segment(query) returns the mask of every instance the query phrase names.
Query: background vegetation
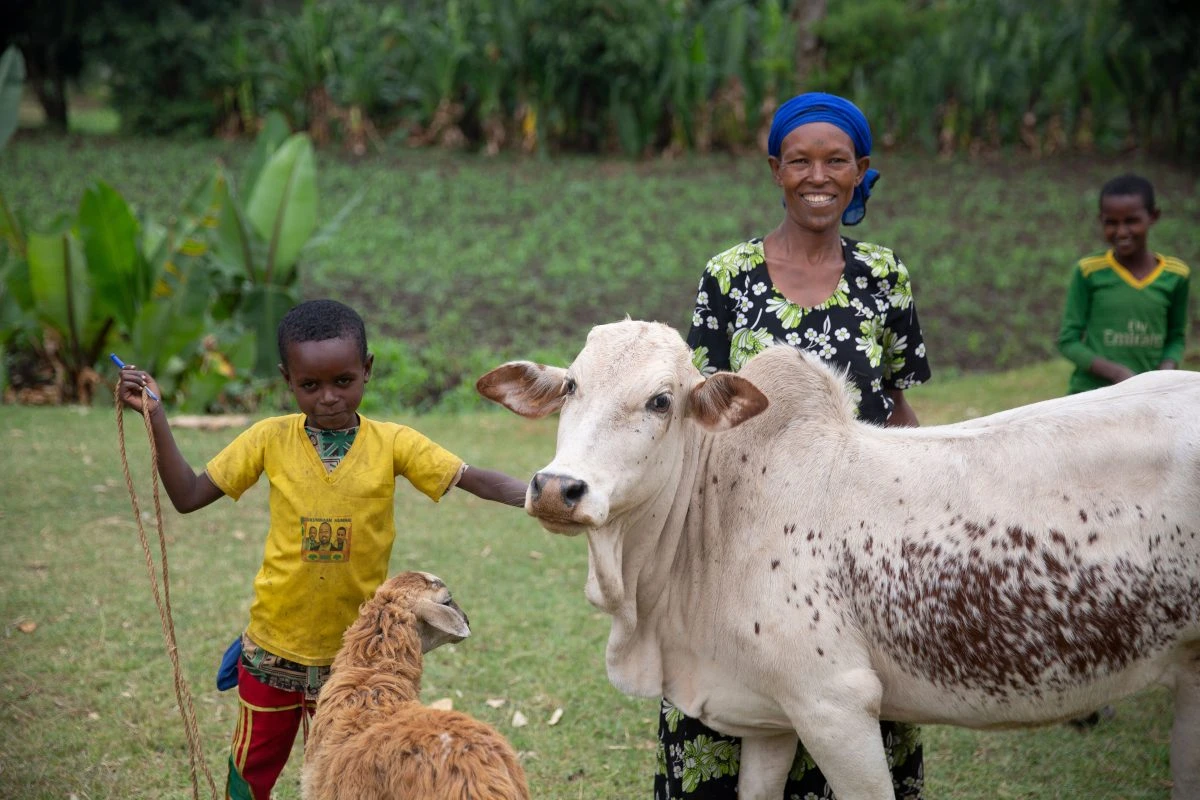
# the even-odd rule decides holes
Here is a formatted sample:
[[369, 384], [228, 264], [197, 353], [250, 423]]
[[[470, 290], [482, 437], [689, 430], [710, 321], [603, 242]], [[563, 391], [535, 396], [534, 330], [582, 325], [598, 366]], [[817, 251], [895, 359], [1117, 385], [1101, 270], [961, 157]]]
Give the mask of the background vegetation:
[[308, 130], [318, 145], [335, 139], [357, 154], [398, 141], [475, 149], [650, 153], [755, 147], [778, 102], [803, 88], [847, 93], [863, 104], [882, 139], [944, 151], [1016, 145], [1034, 152], [1116, 151], [1132, 145], [1196, 156], [1200, 147], [1188, 133], [1200, 119], [1200, 65], [1192, 45], [1200, 31], [1200, 12], [1183, 0], [464, 0], [25, 0], [0, 23], [0, 49], [10, 42], [22, 47], [30, 64], [30, 83], [53, 125], [68, 127], [67, 88], [71, 80], [102, 80], [128, 132], [253, 133], [268, 110], [283, 110], [294, 128]]
[[[372, 395], [387, 406], [460, 408], [474, 406], [473, 380], [497, 359], [536, 357], [566, 363], [592, 324], [630, 315], [687, 327], [699, 273], [708, 257], [744, 238], [765, 233], [779, 220], [778, 199], [762, 156], [700, 156], [638, 163], [572, 155], [544, 161], [512, 157], [490, 158], [423, 150], [401, 150], [357, 160], [324, 154], [317, 173], [322, 217], [356, 197], [358, 203], [333, 236], [312, 250], [294, 289], [299, 295], [344, 297], [366, 315], [380, 372]], [[1053, 357], [1068, 270], [1080, 256], [1103, 249], [1096, 221], [1098, 188], [1105, 179], [1130, 168], [1147, 174], [1157, 185], [1164, 217], [1150, 235], [1153, 247], [1200, 265], [1200, 243], [1193, 234], [1200, 219], [1198, 173], [1165, 161], [1068, 157], [943, 158], [917, 151], [883, 151], [873, 161], [882, 173], [865, 222], [846, 234], [892, 245], [911, 268], [935, 375], [1004, 369]], [[252, 152], [245, 143], [80, 138], [19, 140], [0, 157], [5, 189], [30, 219], [46, 218], [72, 203], [87, 176], [105, 175], [138, 210], [166, 220], [196, 179], [206, 178], [218, 158], [234, 176]], [[139, 356], [131, 344], [116, 342], [128, 361]]]

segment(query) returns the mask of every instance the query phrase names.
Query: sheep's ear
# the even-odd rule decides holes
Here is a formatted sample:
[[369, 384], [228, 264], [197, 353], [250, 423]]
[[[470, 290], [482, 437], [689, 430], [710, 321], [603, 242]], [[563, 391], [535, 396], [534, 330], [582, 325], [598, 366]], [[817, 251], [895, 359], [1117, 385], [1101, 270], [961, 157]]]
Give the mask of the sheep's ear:
[[414, 611], [419, 623], [423, 654], [444, 644], [462, 641], [470, 635], [469, 623], [466, 616], [458, 606], [452, 601], [446, 604], [442, 604], [429, 601], [421, 601], [416, 604]]

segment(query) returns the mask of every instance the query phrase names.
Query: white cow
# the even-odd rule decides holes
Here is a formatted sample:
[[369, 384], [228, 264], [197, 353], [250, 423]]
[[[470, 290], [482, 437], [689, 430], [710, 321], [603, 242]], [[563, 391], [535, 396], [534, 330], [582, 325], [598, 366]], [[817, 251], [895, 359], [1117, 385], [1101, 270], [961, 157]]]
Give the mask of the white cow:
[[1143, 375], [1111, 388], [1049, 401], [963, 424], [913, 429], [883, 428], [856, 421], [846, 381], [815, 357], [777, 346], [755, 357], [739, 374], [699, 375], [678, 332], [662, 324], [627, 321], [593, 328], [585, 347], [568, 370], [519, 361], [502, 365], [478, 380], [480, 393], [527, 417], [561, 411], [555, 459], [531, 480], [526, 509], [552, 532], [589, 536], [588, 601], [613, 616], [606, 661], [611, 683], [632, 696], [663, 697], [718, 731], [742, 737], [741, 800], [780, 800], [798, 733], [840, 800], [893, 799], [878, 719], [995, 728], [1034, 725], [1077, 717], [1158, 681], [1174, 689], [1175, 709], [1171, 748], [1174, 800], [1200, 799], [1200, 375], [1172, 371]]

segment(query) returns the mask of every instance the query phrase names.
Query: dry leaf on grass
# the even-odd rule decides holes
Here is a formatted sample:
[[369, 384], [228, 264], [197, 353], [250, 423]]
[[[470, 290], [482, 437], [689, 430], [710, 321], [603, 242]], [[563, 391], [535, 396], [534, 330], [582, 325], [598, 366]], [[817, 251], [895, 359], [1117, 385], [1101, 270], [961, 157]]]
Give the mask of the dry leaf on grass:
[[431, 708], [441, 710], [453, 710], [453, 698], [445, 697], [434, 701], [428, 706]]
[[32, 633], [37, 629], [38, 625], [36, 622], [30, 620], [26, 620], [18, 623], [17, 628], [22, 632], [28, 634]]
[[553, 726], [557, 724], [561, 719], [563, 715], [563, 709], [560, 707], [555, 709], [550, 718], [547, 724]]
[[526, 716], [519, 711], [515, 711], [513, 715], [511, 725], [515, 728], [523, 727], [528, 724], [528, 720]]
[[502, 698], [488, 698], [485, 702], [489, 707], [494, 708], [499, 708], [506, 704], [506, 699]]

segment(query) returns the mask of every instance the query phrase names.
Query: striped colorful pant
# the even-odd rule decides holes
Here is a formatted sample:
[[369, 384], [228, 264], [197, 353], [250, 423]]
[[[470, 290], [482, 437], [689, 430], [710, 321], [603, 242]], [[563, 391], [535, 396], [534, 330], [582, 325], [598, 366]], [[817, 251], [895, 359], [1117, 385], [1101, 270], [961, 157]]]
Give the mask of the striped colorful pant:
[[225, 800], [269, 800], [271, 792], [290, 755], [296, 736], [302, 724], [307, 737], [308, 720], [313, 714], [316, 702], [306, 698], [304, 691], [287, 691], [269, 686], [257, 680], [238, 662], [239, 712], [230, 754]]

